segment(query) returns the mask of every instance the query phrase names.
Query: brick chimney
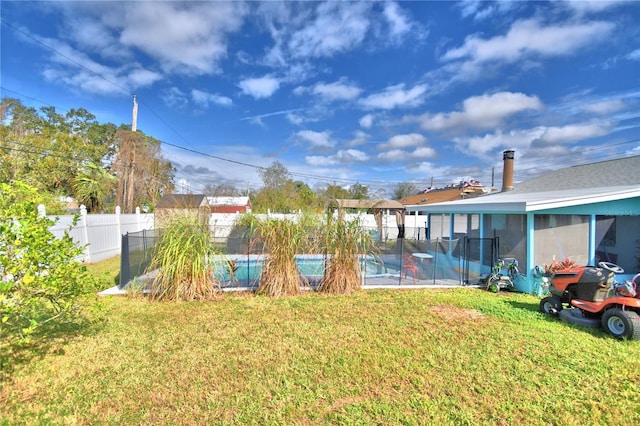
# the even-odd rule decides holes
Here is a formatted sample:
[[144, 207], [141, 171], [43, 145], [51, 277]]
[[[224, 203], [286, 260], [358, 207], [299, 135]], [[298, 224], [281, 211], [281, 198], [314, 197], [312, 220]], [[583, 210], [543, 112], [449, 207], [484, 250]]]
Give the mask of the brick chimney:
[[514, 150], [505, 150], [503, 153], [503, 165], [502, 190], [503, 192], [513, 190], [514, 174]]

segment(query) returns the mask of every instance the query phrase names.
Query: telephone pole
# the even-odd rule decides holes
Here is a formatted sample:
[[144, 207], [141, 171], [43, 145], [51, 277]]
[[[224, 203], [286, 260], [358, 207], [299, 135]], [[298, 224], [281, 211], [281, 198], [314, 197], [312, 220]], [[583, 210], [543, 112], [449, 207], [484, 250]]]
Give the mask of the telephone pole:
[[136, 133], [137, 129], [137, 124], [138, 104], [136, 96], [137, 95], [133, 95], [133, 107], [132, 120], [131, 131]]

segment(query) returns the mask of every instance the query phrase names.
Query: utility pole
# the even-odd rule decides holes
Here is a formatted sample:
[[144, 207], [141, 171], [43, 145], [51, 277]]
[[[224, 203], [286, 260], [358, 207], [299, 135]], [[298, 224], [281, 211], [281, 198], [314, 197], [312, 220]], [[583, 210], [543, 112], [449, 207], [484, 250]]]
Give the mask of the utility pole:
[[135, 93], [133, 96], [133, 107], [132, 120], [131, 131], [136, 133], [137, 129], [137, 124], [138, 104], [137, 99]]

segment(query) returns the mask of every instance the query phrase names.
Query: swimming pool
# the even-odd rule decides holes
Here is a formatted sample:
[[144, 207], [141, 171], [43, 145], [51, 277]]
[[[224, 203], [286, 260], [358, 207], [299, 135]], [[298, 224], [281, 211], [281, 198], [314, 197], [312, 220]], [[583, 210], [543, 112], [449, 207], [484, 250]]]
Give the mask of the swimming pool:
[[[214, 276], [221, 282], [223, 286], [243, 284], [241, 285], [252, 286], [257, 285], [262, 269], [264, 261], [264, 256], [260, 255], [237, 255], [235, 256], [216, 256], [211, 259], [212, 264], [216, 265], [214, 268]], [[319, 281], [324, 276], [325, 263], [326, 257], [322, 255], [296, 255], [296, 263], [302, 275], [311, 281]], [[365, 278], [380, 277], [388, 277], [399, 276], [399, 267], [385, 263], [371, 256], [365, 256], [360, 259]], [[233, 273], [230, 271], [233, 267]]]

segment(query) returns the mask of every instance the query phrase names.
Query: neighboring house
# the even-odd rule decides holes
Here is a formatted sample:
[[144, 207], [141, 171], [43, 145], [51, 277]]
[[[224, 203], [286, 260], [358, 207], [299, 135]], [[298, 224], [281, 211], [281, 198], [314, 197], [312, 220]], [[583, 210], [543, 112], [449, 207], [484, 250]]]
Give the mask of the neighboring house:
[[228, 196], [222, 197], [207, 197], [211, 213], [250, 213], [252, 207], [251, 202], [248, 196], [240, 196], [236, 197]]
[[499, 244], [495, 257], [517, 257], [522, 272], [528, 276], [518, 284], [518, 289], [530, 293], [534, 291], [534, 268], [559, 260], [570, 258], [580, 265], [593, 265], [601, 261], [614, 262], [626, 270], [621, 278], [629, 278], [640, 271], [640, 156], [626, 158], [564, 168], [524, 182], [513, 185], [513, 151], [505, 151], [503, 191], [469, 199], [425, 205], [409, 205], [406, 210], [427, 216], [429, 239], [438, 238], [462, 242], [452, 254], [470, 259], [472, 276], [474, 266], [478, 267], [475, 273], [486, 273], [490, 266], [487, 254]]
[[172, 217], [178, 215], [191, 214], [195, 214], [204, 222], [208, 222], [210, 214], [210, 207], [206, 196], [201, 194], [168, 194], [161, 198], [155, 207], [155, 228], [162, 228], [166, 221]]
[[480, 184], [476, 182], [462, 182], [458, 185], [441, 188], [428, 189], [418, 194], [408, 196], [399, 200], [404, 205], [422, 205], [473, 198], [480, 195], [484, 195], [490, 192], [490, 189], [484, 187]]
[[[472, 180], [461, 182], [457, 185], [450, 185], [446, 187], [438, 188], [429, 188], [417, 194], [407, 196], [397, 201], [406, 206], [415, 205], [424, 205], [472, 198], [489, 193], [496, 189], [484, 187], [479, 181]], [[407, 226], [409, 230], [409, 234], [418, 240], [425, 237], [426, 228], [424, 216], [420, 216], [425, 212], [415, 211], [406, 211], [407, 217], [405, 218]]]

